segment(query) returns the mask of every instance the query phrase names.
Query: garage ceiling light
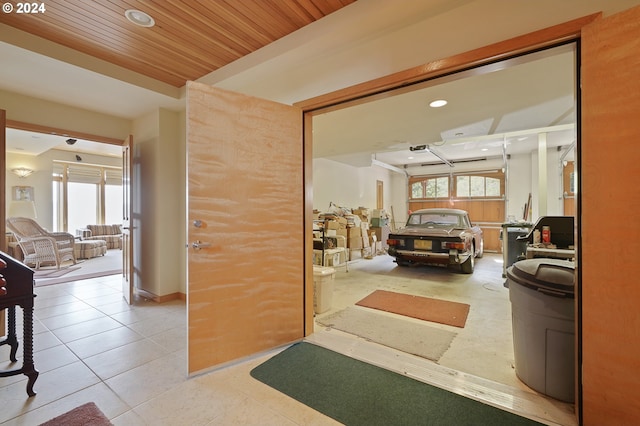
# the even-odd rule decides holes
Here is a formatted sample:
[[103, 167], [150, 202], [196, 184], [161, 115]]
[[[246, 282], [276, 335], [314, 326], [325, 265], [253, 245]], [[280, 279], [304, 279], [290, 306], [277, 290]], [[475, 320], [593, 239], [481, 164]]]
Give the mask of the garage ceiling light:
[[433, 108], [438, 108], [444, 106], [448, 103], [446, 100], [435, 100], [431, 102], [430, 102], [429, 106]]

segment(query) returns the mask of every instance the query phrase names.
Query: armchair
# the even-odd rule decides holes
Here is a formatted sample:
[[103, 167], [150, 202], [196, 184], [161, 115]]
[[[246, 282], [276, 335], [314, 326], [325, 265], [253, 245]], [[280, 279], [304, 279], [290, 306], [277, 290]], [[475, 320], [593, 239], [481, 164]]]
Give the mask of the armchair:
[[28, 218], [20, 217], [11, 217], [6, 220], [7, 227], [15, 236], [23, 252], [25, 264], [34, 264], [36, 269], [40, 269], [41, 264], [46, 263], [54, 263], [58, 270], [64, 261], [70, 260], [75, 264], [77, 263], [74, 252], [74, 248], [75, 240], [73, 235], [63, 232], [48, 232], [33, 220]]

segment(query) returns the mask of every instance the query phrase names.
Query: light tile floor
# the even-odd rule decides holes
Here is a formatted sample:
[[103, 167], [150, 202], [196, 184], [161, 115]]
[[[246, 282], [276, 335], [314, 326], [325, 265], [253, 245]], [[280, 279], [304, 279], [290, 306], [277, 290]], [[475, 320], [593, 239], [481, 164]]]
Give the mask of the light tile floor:
[[[35, 363], [40, 375], [35, 385], [36, 397], [28, 398], [25, 390], [26, 380], [22, 375], [0, 379], [0, 425], [36, 425], [86, 402], [94, 402], [117, 425], [330, 425], [336, 422], [251, 378], [248, 371], [279, 351], [258, 355], [215, 371], [188, 379], [186, 375], [186, 315], [184, 301], [157, 304], [140, 298], [131, 307], [122, 301], [120, 276], [113, 276], [35, 288], [36, 302], [34, 331]], [[480, 260], [472, 277], [441, 269], [396, 268], [388, 256], [352, 262], [348, 271], [338, 269], [332, 311], [353, 303], [376, 288], [394, 289], [429, 296], [445, 295], [452, 300], [473, 302], [468, 324], [438, 365], [429, 361], [394, 353], [389, 349], [353, 338], [320, 329], [308, 340], [395, 369], [399, 359], [404, 359], [404, 371], [410, 366], [416, 378], [449, 387], [453, 384], [468, 383], [468, 388], [459, 391], [473, 397], [494, 393], [489, 403], [516, 411], [550, 424], [573, 425], [572, 406], [540, 397], [514, 379], [507, 328], [509, 305], [501, 285], [502, 279], [492, 276], [500, 257], [493, 255]], [[8, 346], [0, 346], [0, 369], [10, 368]], [[512, 402], [519, 398], [526, 400], [523, 404]]]

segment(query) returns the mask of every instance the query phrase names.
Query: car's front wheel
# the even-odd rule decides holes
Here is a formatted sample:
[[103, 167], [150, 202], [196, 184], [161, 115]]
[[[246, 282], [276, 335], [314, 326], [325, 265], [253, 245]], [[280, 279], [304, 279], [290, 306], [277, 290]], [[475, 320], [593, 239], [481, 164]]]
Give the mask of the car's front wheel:
[[466, 261], [461, 264], [461, 271], [464, 273], [469, 274], [473, 273], [474, 267], [474, 256], [475, 255], [471, 254]]

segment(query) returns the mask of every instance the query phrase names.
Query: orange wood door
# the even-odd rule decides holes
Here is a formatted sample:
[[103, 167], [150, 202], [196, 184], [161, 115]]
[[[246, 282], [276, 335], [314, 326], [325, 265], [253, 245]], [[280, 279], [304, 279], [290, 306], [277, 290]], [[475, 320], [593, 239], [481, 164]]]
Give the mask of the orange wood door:
[[131, 190], [132, 186], [132, 157], [133, 139], [131, 135], [123, 142], [122, 155], [122, 180], [123, 196], [122, 253], [123, 268], [122, 277], [122, 290], [123, 296], [127, 303], [131, 304], [133, 300], [134, 289], [133, 278], [133, 244], [131, 228], [133, 221], [131, 220], [132, 204], [132, 194]]
[[638, 284], [638, 255], [640, 251], [640, 228], [637, 223], [640, 206], [640, 192], [636, 183], [640, 174], [640, 118], [640, 6], [628, 10], [594, 22], [584, 27], [582, 35], [582, 133], [579, 168], [578, 213], [580, 242], [578, 259], [582, 269], [581, 292], [582, 308], [581, 323], [582, 409], [584, 425], [623, 425], [640, 424], [640, 318], [638, 307], [640, 288]]
[[[0, 170], [3, 170], [3, 185], [0, 186], [0, 194], [2, 206], [0, 209], [0, 235], [6, 235], [6, 195], [6, 178], [4, 177], [6, 173], [6, 111], [0, 108]], [[5, 331], [6, 327], [5, 322], [5, 310], [0, 310], [0, 337], [5, 336]], [[0, 240], [0, 250], [6, 252], [7, 250], [7, 244], [6, 237], [2, 237]]]
[[187, 87], [188, 249], [188, 369], [190, 374], [301, 339], [304, 334], [304, 210], [302, 113], [300, 109], [219, 89], [199, 83], [189, 83]]
[[[0, 170], [2, 170], [2, 184], [0, 187], [0, 194], [2, 206], [0, 210], [0, 235], [6, 235], [6, 189], [7, 191], [6, 181], [6, 111], [0, 108]], [[0, 250], [7, 252], [7, 245], [6, 238], [2, 237], [0, 240]], [[0, 334], [3, 335], [4, 331], [2, 327]], [[4, 311], [0, 312], [0, 313], [4, 314]]]

